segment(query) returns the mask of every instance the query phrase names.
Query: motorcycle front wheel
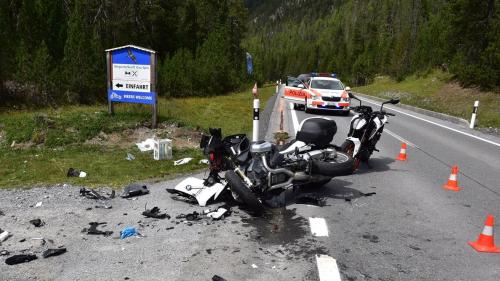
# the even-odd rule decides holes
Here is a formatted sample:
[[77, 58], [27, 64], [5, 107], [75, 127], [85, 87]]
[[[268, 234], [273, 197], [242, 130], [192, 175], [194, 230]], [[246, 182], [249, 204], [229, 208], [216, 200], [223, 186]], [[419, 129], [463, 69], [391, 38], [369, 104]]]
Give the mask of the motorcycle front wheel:
[[[346, 140], [341, 146], [341, 151], [342, 151], [352, 157], [354, 152], [355, 146], [353, 142], [349, 140]], [[355, 157], [353, 162], [353, 166], [352, 167], [353, 171], [357, 170], [359, 168], [361, 160], [357, 157]]]
[[314, 173], [326, 176], [332, 177], [349, 175], [353, 173], [353, 168], [354, 162], [353, 158], [349, 155], [343, 152], [337, 152], [334, 158], [330, 158], [325, 160], [313, 160], [312, 165], [312, 173]]
[[265, 209], [264, 205], [260, 201], [245, 184], [239, 176], [234, 172], [234, 171], [230, 170], [225, 173], [225, 178], [229, 185], [232, 191], [237, 195], [240, 200], [244, 202], [253, 213], [257, 215], [262, 215]]

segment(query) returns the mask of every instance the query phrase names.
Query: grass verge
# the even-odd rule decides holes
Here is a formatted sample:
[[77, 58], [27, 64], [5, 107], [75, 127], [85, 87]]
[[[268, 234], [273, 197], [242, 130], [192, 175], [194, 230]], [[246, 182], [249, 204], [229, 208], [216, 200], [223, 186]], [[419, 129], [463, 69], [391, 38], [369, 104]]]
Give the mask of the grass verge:
[[354, 88], [354, 91], [387, 99], [398, 97], [402, 103], [463, 118], [469, 120], [472, 114], [473, 104], [476, 99], [480, 101], [477, 119], [476, 127], [487, 127], [500, 128], [500, 93], [479, 91], [478, 89], [460, 87], [457, 83], [450, 82], [451, 75], [438, 70], [435, 70], [426, 75], [421, 76], [413, 75], [400, 82], [398, 82], [386, 76], [380, 76], [376, 78], [372, 84], [366, 86]]
[[[151, 117], [150, 108], [142, 105], [122, 104], [116, 106], [116, 115], [108, 116], [106, 106], [68, 106], [55, 109], [45, 109], [33, 111], [9, 111], [0, 113], [0, 187], [26, 187], [64, 183], [68, 183], [89, 186], [102, 186], [119, 187], [132, 182], [154, 178], [160, 178], [177, 174], [206, 168], [206, 165], [197, 162], [204, 157], [197, 148], [177, 148], [174, 140], [174, 159], [193, 157], [193, 161], [185, 165], [175, 166], [171, 160], [159, 161], [152, 160], [152, 152], [140, 153], [133, 142], [125, 146], [105, 145], [90, 145], [85, 142], [104, 134], [118, 133], [123, 136], [134, 129], [148, 125]], [[252, 121], [252, 100], [251, 89], [246, 91], [215, 97], [175, 99], [159, 99], [159, 121], [165, 128], [173, 123], [196, 130], [207, 131], [209, 127], [222, 127], [224, 135], [251, 131]], [[83, 170], [89, 175], [85, 178], [66, 178], [66, 172], [71, 167]], [[274, 85], [260, 89], [262, 104], [274, 93]], [[137, 158], [132, 161], [125, 160], [126, 153], [131, 153]]]

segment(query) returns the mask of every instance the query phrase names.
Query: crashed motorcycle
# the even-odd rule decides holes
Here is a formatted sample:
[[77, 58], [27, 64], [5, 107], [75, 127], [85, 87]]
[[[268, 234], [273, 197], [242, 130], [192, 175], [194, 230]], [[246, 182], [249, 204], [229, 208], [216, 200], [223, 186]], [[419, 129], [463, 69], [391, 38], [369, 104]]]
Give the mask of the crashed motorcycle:
[[[190, 194], [201, 204], [205, 204], [209, 198], [217, 198], [226, 188], [235, 200], [245, 204], [253, 212], [260, 215], [265, 209], [264, 202], [290, 188], [301, 187], [322, 186], [334, 177], [352, 174], [353, 159], [348, 154], [338, 151], [331, 143], [337, 130], [335, 121], [324, 118], [312, 118], [306, 119], [302, 122], [296, 135], [296, 139], [284, 146], [281, 150], [275, 145], [266, 141], [250, 142], [244, 134], [233, 135], [222, 138], [221, 129], [210, 129], [210, 135], [202, 137], [200, 146], [208, 157], [210, 165], [208, 177], [203, 180], [189, 178], [180, 183], [175, 187], [175, 191]], [[221, 178], [220, 173], [225, 171], [225, 177]]]
[[353, 166], [353, 170], [357, 170], [361, 162], [367, 162], [375, 150], [376, 152], [380, 151], [375, 147], [380, 138], [386, 123], [388, 123], [388, 116], [394, 116], [396, 115], [383, 110], [384, 104], [395, 104], [399, 103], [399, 99], [392, 99], [382, 103], [379, 111], [373, 111], [372, 107], [368, 106], [362, 105], [362, 101], [351, 93], [348, 94], [350, 98], [359, 101], [359, 106], [353, 108], [354, 112], [356, 113], [351, 120], [348, 136], [341, 146], [341, 150], [354, 158]]

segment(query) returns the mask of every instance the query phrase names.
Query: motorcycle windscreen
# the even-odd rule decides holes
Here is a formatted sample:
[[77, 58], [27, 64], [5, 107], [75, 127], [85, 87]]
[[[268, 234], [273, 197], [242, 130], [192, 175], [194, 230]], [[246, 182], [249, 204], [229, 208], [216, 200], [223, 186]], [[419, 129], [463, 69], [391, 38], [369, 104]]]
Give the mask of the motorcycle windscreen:
[[[287, 80], [286, 85], [284, 88], [284, 98], [295, 103], [304, 104], [305, 104], [306, 93], [305, 86], [302, 81], [294, 77], [288, 77]], [[300, 84], [302, 88], [299, 86]]]

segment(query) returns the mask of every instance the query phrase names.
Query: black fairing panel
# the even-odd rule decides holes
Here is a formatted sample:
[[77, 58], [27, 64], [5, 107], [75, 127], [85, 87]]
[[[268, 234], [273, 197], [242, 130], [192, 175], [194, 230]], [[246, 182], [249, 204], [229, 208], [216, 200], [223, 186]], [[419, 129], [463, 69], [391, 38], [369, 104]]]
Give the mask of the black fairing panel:
[[307, 144], [313, 144], [319, 149], [327, 147], [332, 141], [335, 134], [336, 134], [337, 130], [336, 122], [335, 121], [322, 118], [308, 118], [302, 125], [301, 129], [297, 132], [296, 139], [297, 140], [304, 142]]

